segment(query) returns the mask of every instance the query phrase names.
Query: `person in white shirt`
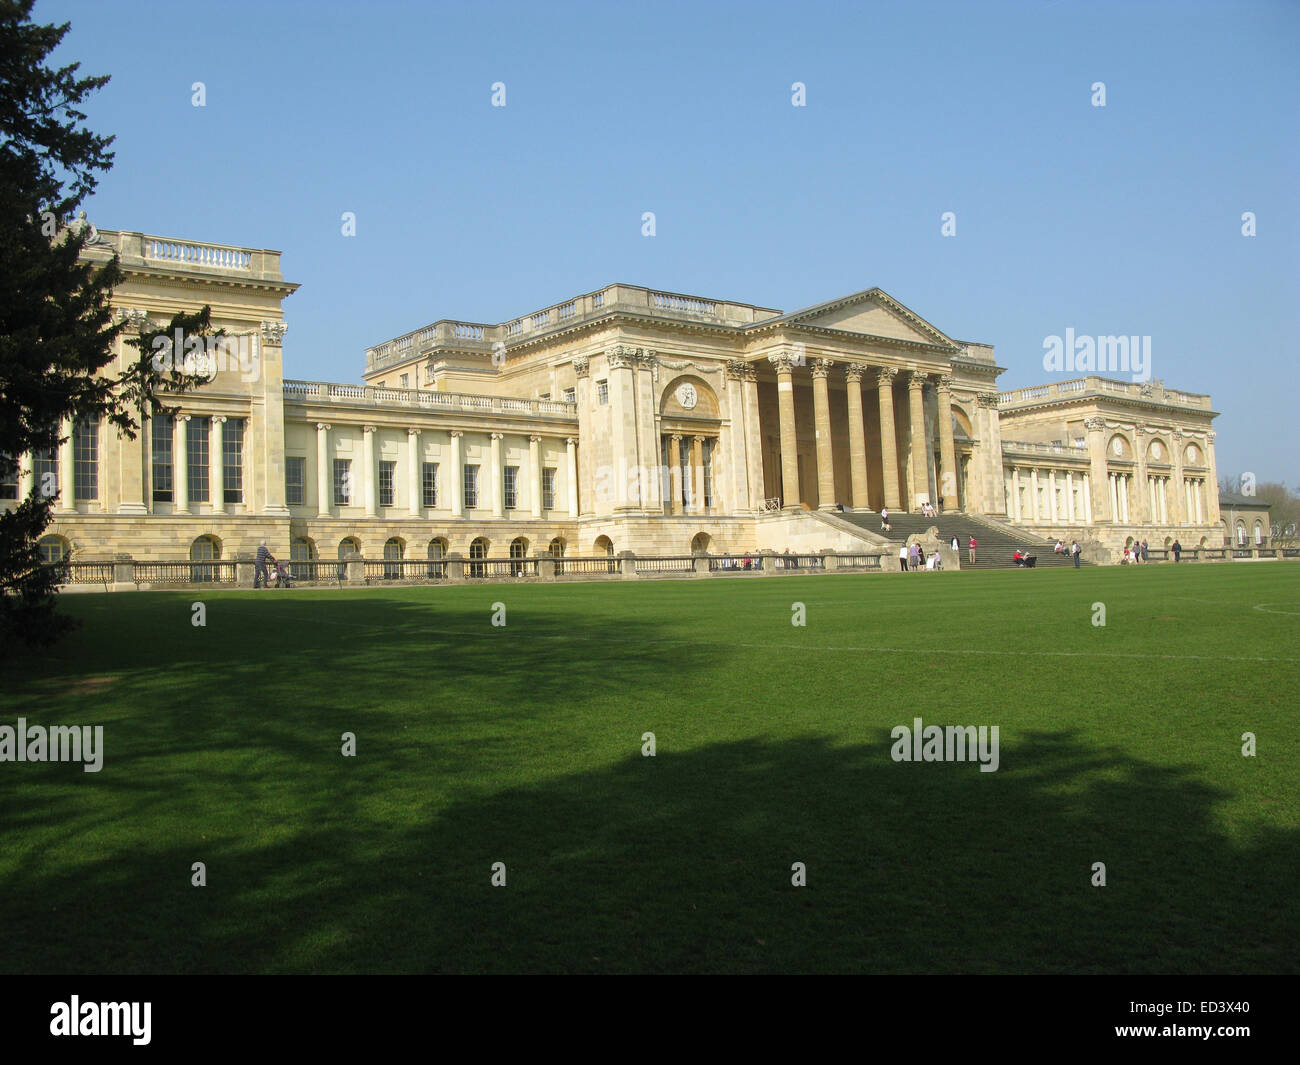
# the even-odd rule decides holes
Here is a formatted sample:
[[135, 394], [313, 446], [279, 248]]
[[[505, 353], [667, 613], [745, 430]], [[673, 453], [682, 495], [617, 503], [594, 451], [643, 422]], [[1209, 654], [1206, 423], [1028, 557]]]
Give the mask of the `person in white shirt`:
[[907, 572], [908, 568], [909, 552], [908, 545], [905, 543], [899, 547], [899, 558], [900, 568], [903, 572]]

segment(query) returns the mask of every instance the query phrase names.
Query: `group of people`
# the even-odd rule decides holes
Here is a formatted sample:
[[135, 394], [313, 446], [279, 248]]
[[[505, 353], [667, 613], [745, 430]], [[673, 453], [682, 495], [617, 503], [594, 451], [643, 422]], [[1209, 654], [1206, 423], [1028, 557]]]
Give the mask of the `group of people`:
[[[1149, 562], [1149, 546], [1147, 540], [1135, 541], [1125, 547], [1121, 564], [1140, 564]], [[1179, 544], [1177, 550], [1181, 553], [1181, 545]]]
[[934, 550], [932, 554], [927, 555], [924, 549], [917, 543], [906, 544], [900, 545], [899, 554], [900, 570], [904, 572], [912, 571], [917, 572], [924, 570], [930, 571], [943, 570], [942, 561], [938, 549]]

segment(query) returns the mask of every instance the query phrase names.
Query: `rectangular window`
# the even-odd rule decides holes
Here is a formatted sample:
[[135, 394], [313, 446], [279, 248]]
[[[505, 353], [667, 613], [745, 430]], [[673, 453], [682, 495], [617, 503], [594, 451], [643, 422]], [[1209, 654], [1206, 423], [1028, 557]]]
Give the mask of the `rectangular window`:
[[152, 420], [151, 431], [152, 475], [152, 499], [156, 502], [173, 502], [173, 440], [174, 418], [169, 414], [155, 414]]
[[380, 506], [392, 508], [395, 504], [395, 493], [394, 484], [396, 472], [396, 461], [381, 460], [379, 464], [379, 500]]
[[597, 382], [597, 400], [599, 405], [608, 405], [608, 383], [605, 379]]
[[305, 482], [305, 457], [291, 457], [287, 456], [285, 460], [286, 494], [286, 503], [290, 505], [300, 505], [304, 504]]
[[46, 497], [57, 496], [60, 491], [57, 452], [53, 449], [43, 449], [35, 451], [33, 460], [34, 480], [34, 490], [41, 495]]
[[473, 509], [478, 507], [478, 483], [479, 465], [464, 465], [464, 508]]
[[548, 401], [552, 398], [550, 392], [546, 392], [539, 395], [539, 399], [544, 401]]
[[210, 419], [206, 417], [191, 417], [188, 423], [187, 436], [187, 470], [189, 499], [191, 503], [209, 502], [209, 491], [209, 441]]
[[333, 488], [334, 506], [347, 506], [351, 504], [351, 483], [350, 460], [334, 458], [333, 463]]
[[564, 401], [568, 403], [576, 403], [576, 388], [564, 388]]
[[517, 508], [518, 466], [505, 466], [504, 471], [504, 508], [512, 509]]
[[542, 471], [542, 509], [551, 510], [555, 508], [555, 492], [556, 472], [555, 468], [544, 467]]
[[223, 427], [222, 439], [223, 487], [223, 499], [225, 503], [243, 503], [243, 450], [246, 419], [238, 418], [228, 418]]
[[712, 507], [714, 503], [713, 494], [713, 473], [712, 462], [714, 441], [710, 438], [705, 438], [702, 443], [702, 453], [704, 488], [704, 507]]
[[98, 432], [99, 422], [98, 415], [92, 414], [87, 417], [74, 419], [74, 498], [78, 500], [96, 500], [98, 496]]
[[9, 460], [7, 456], [0, 454], [0, 499], [18, 499], [18, 470], [17, 463]]
[[406, 389], [409, 387], [409, 374], [400, 374], [400, 384], [401, 388]]
[[436, 508], [438, 504], [438, 463], [424, 462], [423, 467], [423, 505], [427, 508]]

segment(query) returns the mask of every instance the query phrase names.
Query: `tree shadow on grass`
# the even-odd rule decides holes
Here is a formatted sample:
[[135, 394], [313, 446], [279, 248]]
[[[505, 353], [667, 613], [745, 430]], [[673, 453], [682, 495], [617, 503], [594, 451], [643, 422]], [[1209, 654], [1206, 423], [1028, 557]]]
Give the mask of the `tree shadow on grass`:
[[[1294, 830], [1261, 829], [1246, 846], [1226, 839], [1215, 826], [1212, 807], [1226, 796], [1188, 774], [1080, 743], [1071, 732], [1003, 737], [1001, 770], [984, 775], [971, 763], [893, 763], [887, 731], [875, 730], [855, 746], [834, 745], [818, 735], [676, 748], [671, 731], [659, 733], [657, 757], [630, 754], [576, 771], [554, 770], [490, 792], [467, 787], [445, 802], [386, 811], [375, 803], [375, 790], [432, 785], [435, 770], [377, 743], [353, 764], [334, 758], [300, 766], [286, 782], [284, 765], [241, 764], [231, 786], [265, 803], [276, 795], [294, 814], [273, 839], [235, 833], [202, 844], [192, 839], [142, 839], [137, 856], [60, 870], [20, 868], [3, 884], [9, 921], [0, 970], [29, 972], [1089, 972], [1216, 973], [1296, 971], [1300, 926], [1292, 898], [1298, 841]], [[210, 869], [207, 889], [189, 888], [187, 867], [201, 849]], [[808, 887], [791, 886], [791, 863], [806, 863]], [[1091, 865], [1106, 862], [1108, 886], [1091, 886]], [[489, 884], [493, 862], [506, 864], [506, 887]], [[110, 790], [133, 784], [105, 775]]]

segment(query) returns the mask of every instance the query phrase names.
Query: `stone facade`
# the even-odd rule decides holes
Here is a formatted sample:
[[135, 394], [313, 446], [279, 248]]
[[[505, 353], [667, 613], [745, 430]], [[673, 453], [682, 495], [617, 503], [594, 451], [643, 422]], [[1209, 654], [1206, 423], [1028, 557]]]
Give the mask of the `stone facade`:
[[68, 426], [57, 456], [24, 457], [9, 499], [34, 488], [61, 490], [52, 535], [75, 560], [237, 557], [265, 540], [277, 556], [295, 559], [469, 557], [775, 550], [856, 550], [880, 544], [880, 537], [834, 517], [839, 510], [914, 510], [927, 503], [1105, 544], [1176, 529], [1186, 544], [1221, 537], [1209, 398], [1096, 378], [999, 394], [992, 347], [951, 338], [876, 287], [794, 313], [616, 284], [501, 324], [440, 321], [367, 350], [362, 385], [282, 379], [283, 302], [298, 287], [281, 277], [278, 253], [102, 230], [86, 257], [120, 256], [126, 277], [113, 302], [124, 319], [166, 321], [174, 312], [211, 305], [214, 324], [245, 346], [198, 390], [178, 396], [179, 415], [149, 424], [136, 442], [118, 438], [103, 426]]

